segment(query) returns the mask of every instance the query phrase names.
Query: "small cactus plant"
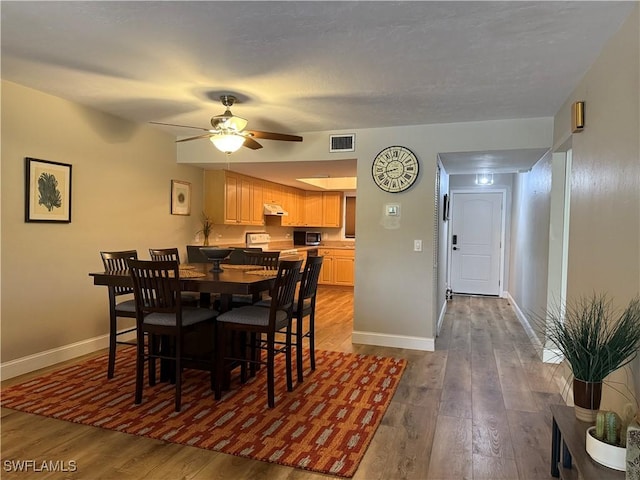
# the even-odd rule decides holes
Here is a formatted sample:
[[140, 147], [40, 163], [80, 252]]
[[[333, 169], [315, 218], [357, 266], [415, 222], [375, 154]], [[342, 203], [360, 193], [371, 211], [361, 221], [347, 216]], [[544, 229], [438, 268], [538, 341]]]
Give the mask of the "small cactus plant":
[[612, 411], [597, 411], [595, 428], [593, 435], [596, 439], [609, 444], [625, 448], [626, 446], [626, 433], [628, 425], [633, 419], [633, 409], [625, 407], [625, 411], [622, 418], [616, 413]]
[[606, 437], [605, 441], [612, 445], [618, 445], [620, 417], [614, 412], [609, 411], [605, 415], [605, 423]]

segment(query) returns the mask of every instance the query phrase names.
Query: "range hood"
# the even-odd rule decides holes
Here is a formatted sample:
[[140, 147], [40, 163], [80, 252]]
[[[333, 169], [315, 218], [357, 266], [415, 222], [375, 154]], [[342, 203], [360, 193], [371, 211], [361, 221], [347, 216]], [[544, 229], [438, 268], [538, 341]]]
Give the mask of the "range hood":
[[263, 210], [264, 215], [281, 216], [288, 216], [288, 212], [285, 211], [281, 205], [269, 203], [265, 203], [264, 206], [264, 212]]

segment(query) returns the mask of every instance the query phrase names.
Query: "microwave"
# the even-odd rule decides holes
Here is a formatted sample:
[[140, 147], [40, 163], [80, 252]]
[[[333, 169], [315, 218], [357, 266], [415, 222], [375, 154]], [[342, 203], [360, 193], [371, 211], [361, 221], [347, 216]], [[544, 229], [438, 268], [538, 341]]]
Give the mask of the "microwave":
[[293, 237], [294, 245], [307, 246], [315, 246], [320, 245], [321, 241], [321, 232], [299, 231], [293, 231]]

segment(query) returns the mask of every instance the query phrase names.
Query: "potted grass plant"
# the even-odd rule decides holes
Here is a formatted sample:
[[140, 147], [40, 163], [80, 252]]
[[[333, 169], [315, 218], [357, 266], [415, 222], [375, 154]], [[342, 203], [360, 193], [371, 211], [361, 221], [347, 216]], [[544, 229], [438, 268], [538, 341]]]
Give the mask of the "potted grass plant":
[[603, 381], [609, 374], [631, 362], [635, 357], [640, 346], [640, 298], [633, 299], [622, 312], [614, 308], [611, 299], [605, 294], [594, 294], [589, 297], [582, 297], [576, 301], [547, 312], [545, 316], [537, 319], [544, 322], [543, 326], [547, 341], [551, 342], [567, 361], [573, 376], [573, 391], [576, 417], [581, 421], [594, 422], [600, 405]]
[[201, 218], [201, 223], [202, 227], [197, 233], [202, 233], [204, 237], [203, 243], [204, 247], [209, 245], [209, 237], [212, 232], [213, 227], [213, 223], [209, 217], [202, 211]]

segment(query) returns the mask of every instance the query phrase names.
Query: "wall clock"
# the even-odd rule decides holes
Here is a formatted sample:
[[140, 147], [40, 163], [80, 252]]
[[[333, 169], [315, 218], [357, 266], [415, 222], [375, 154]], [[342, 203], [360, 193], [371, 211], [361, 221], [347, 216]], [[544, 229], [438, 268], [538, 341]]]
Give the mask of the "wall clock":
[[372, 169], [373, 180], [379, 188], [386, 192], [395, 193], [403, 192], [412, 186], [417, 181], [419, 170], [419, 162], [416, 156], [412, 151], [405, 147], [397, 146], [390, 146], [379, 152], [373, 160]]

